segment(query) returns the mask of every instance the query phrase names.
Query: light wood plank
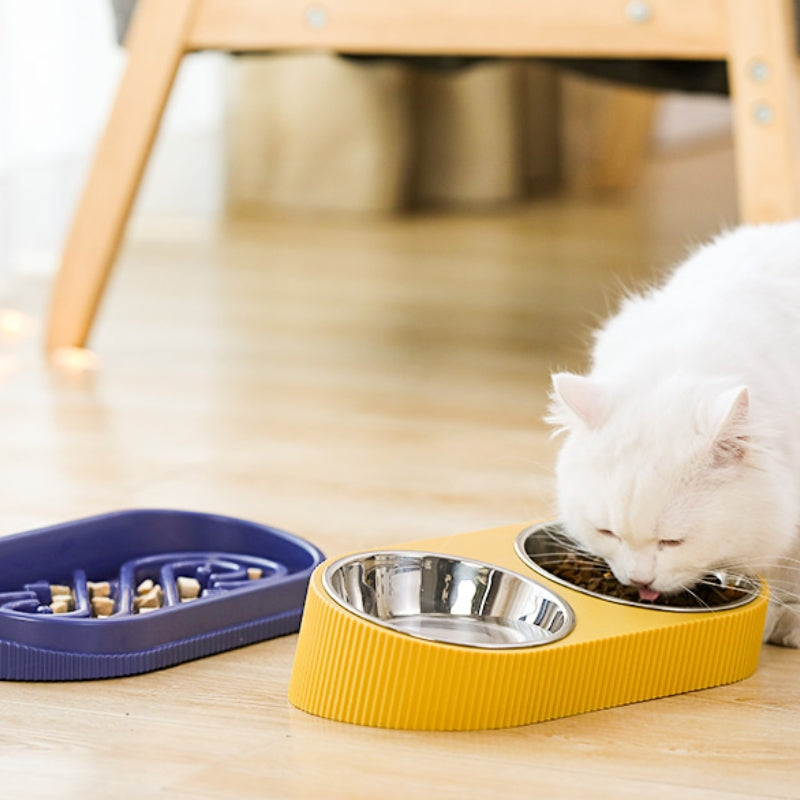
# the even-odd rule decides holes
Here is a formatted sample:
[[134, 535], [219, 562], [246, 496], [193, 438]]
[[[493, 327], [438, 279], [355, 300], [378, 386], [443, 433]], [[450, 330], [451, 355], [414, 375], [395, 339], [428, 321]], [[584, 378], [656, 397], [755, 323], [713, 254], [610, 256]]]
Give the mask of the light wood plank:
[[286, 48], [322, 48], [354, 52], [525, 55], [627, 55], [711, 58], [724, 57], [727, 50], [726, 0], [654, 0], [645, 4], [652, 13], [639, 23], [628, 15], [629, 4], [618, 0], [505, 0], [489, 4], [481, 0], [355, 0], [203, 0], [189, 37], [192, 48], [255, 50]]

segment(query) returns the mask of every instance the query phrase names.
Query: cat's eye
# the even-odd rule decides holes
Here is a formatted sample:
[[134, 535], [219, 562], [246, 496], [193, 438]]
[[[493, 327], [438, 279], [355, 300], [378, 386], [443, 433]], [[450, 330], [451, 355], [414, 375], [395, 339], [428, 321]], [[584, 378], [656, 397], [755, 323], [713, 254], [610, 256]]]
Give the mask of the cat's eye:
[[685, 540], [683, 539], [662, 539], [658, 541], [658, 545], [659, 549], [665, 549], [670, 548], [677, 547], [683, 544]]
[[597, 528], [596, 530], [598, 534], [611, 538], [618, 539], [617, 535], [612, 531], [608, 529], [601, 528]]

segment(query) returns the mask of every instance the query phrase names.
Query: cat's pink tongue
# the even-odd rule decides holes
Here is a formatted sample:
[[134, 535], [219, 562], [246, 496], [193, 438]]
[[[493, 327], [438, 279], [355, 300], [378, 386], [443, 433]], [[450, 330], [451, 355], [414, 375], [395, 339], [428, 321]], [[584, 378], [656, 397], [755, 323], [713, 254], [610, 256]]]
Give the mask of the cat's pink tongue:
[[641, 601], [654, 601], [660, 596], [660, 592], [654, 590], [647, 587], [639, 587], [639, 597]]

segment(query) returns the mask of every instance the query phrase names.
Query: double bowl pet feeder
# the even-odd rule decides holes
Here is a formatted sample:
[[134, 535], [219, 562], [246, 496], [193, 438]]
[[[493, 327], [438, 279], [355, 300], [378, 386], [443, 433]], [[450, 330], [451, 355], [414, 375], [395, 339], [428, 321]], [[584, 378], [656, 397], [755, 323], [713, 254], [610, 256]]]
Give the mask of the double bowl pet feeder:
[[508, 727], [729, 683], [751, 675], [757, 667], [767, 603], [766, 589], [755, 579], [717, 577], [721, 582], [720, 601], [711, 606], [671, 607], [612, 598], [566, 582], [548, 571], [560, 533], [556, 524], [527, 527], [509, 526], [350, 555], [320, 564], [311, 577], [289, 690], [289, 700], [300, 709], [333, 720], [395, 729], [462, 730]]

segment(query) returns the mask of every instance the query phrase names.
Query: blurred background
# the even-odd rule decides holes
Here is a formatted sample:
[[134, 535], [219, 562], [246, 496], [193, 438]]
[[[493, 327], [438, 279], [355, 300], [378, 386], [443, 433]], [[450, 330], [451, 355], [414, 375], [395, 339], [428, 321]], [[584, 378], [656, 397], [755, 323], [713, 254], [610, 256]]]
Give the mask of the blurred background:
[[[350, 60], [322, 54], [233, 56], [201, 52], [184, 59], [136, 208], [136, 224], [145, 225], [150, 218], [213, 222], [232, 214], [257, 215], [274, 211], [304, 214], [388, 214], [416, 208], [457, 209], [504, 207], [543, 192], [563, 190], [580, 193], [613, 190], [634, 182], [643, 155], [693, 148], [729, 137], [730, 113], [726, 97], [665, 92], [657, 95], [579, 76], [540, 62], [478, 61], [466, 65]], [[62, 241], [126, 60], [117, 39], [123, 31], [127, 0], [106, 0], [0, 0], [0, 277], [16, 271], [54, 272]], [[609, 125], [609, 114], [619, 116], [620, 101], [628, 111], [621, 125]]]
[[[543, 420], [551, 370], [584, 368], [590, 330], [615, 304], [624, 287], [637, 287], [737, 217], [728, 98], [703, 80], [694, 93], [644, 89], [583, 74], [572, 64], [527, 60], [348, 58], [325, 53], [240, 55], [200, 52], [184, 57], [88, 345], [44, 358], [46, 321], [63, 244], [127, 60], [121, 39], [132, 0], [0, 0], [0, 442], [0, 485], [8, 495], [1, 528], [7, 533], [115, 508], [164, 507], [203, 509], [267, 521], [310, 538], [329, 552], [375, 543], [541, 517], [552, 509], [552, 467], [556, 444]], [[96, 226], [87, 230], [88, 253], [110, 224], [95, 206]], [[631, 62], [634, 83], [653, 64]], [[724, 63], [708, 68], [724, 78]]]

